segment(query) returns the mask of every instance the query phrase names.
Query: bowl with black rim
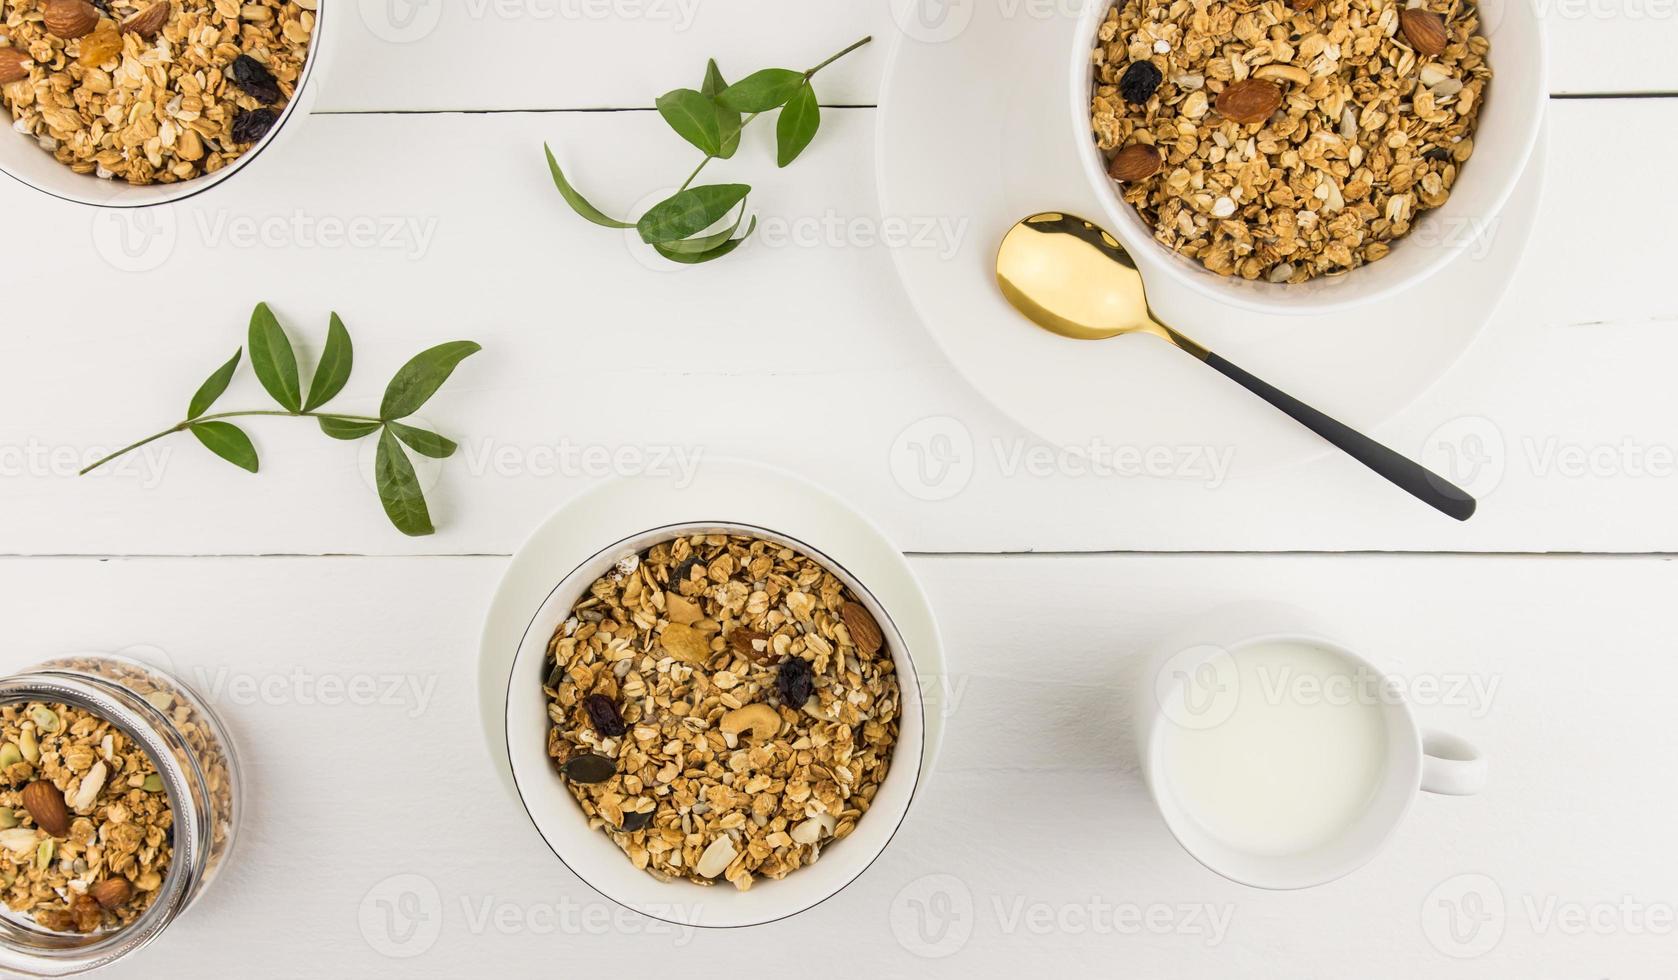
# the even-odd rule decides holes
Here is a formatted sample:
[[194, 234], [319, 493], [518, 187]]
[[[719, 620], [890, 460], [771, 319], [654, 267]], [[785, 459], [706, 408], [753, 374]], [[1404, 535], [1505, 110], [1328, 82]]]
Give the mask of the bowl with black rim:
[[[528, 623], [513, 662], [506, 693], [505, 746], [518, 798], [547, 845], [573, 873], [605, 897], [645, 915], [684, 926], [727, 928], [763, 924], [803, 912], [834, 896], [860, 876], [886, 849], [907, 814], [921, 780], [927, 711], [920, 678], [891, 609], [856, 576], [814, 543], [744, 521], [675, 522], [605, 543], [556, 583]], [[689, 535], [718, 533], [748, 536], [795, 549], [829, 570], [874, 617], [884, 638], [883, 651], [892, 655], [901, 691], [898, 738], [887, 774], [870, 806], [847, 837], [824, 845], [817, 860], [777, 880], [760, 879], [743, 892], [719, 877], [712, 887], [684, 880], [662, 881], [637, 868], [607, 834], [593, 828], [547, 753], [549, 700], [542, 687], [551, 667], [547, 654], [550, 639], [593, 583], [622, 560], [662, 542]]]
[[0, 111], [7, 124], [5, 133], [0, 133], [0, 171], [23, 185], [64, 201], [101, 208], [130, 209], [164, 205], [196, 196], [231, 179], [301, 127], [300, 117], [307, 116], [318, 94], [324, 39], [332, 32], [340, 4], [335, 0], [316, 0], [315, 25], [308, 52], [291, 99], [275, 109], [276, 117], [265, 133], [236, 159], [215, 172], [173, 182], [142, 185], [75, 172], [42, 147], [32, 133], [17, 131], [8, 112]]

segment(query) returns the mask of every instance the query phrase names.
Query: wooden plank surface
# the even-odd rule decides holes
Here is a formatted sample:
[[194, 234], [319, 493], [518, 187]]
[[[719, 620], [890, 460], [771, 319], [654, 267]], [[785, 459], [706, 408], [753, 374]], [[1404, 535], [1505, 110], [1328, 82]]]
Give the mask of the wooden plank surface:
[[[757, 930], [696, 935], [618, 913], [554, 860], [493, 774], [476, 719], [475, 648], [480, 616], [504, 561], [492, 558], [368, 559], [0, 560], [0, 593], [8, 597], [7, 669], [59, 652], [134, 648], [172, 664], [223, 712], [239, 740], [251, 802], [236, 862], [201, 904], [113, 977], [262, 975], [457, 978], [493, 966], [498, 975], [610, 974], [632, 957], [639, 973], [734, 977], [742, 960], [819, 950], [861, 975], [1090, 974], [1307, 978], [1659, 977], [1670, 963], [1678, 858], [1669, 839], [1675, 788], [1650, 766], [1677, 753], [1678, 650], [1657, 609], [1678, 586], [1678, 566], [1667, 560], [1449, 557], [1128, 557], [916, 558], [947, 640], [950, 665], [946, 751], [890, 851], [852, 887], [808, 914]], [[1304, 893], [1265, 893], [1226, 883], [1198, 866], [1171, 841], [1135, 771], [1131, 702], [1138, 657], [1151, 643], [1220, 602], [1256, 597], [1305, 603], [1330, 616], [1340, 637], [1421, 691], [1418, 719], [1476, 741], [1491, 760], [1491, 783], [1479, 798], [1420, 798], [1386, 852], [1346, 880]], [[1487, 952], [1445, 931], [1452, 901], [1483, 884], [1488, 875], [1505, 906]]]
[[[708, 456], [744, 455], [788, 467], [840, 492], [912, 551], [1263, 550], [1678, 551], [1678, 524], [1666, 519], [1675, 470], [1675, 391], [1666, 377], [1678, 351], [1667, 247], [1678, 204], [1662, 193], [1667, 155], [1648, 152], [1652, 135], [1678, 127], [1678, 100], [1555, 101], [1547, 188], [1528, 258], [1500, 309], [1462, 360], [1408, 410], [1372, 433], [1467, 482], [1485, 502], [1467, 527], [1440, 519], [1336, 456], [1281, 469], [1217, 446], [1230, 470], [1174, 464], [1163, 476], [1077, 474], [1051, 456], [1044, 470], [1021, 465], [1021, 454], [1043, 451], [954, 374], [914, 319], [884, 244], [846, 229], [882, 227], [871, 179], [872, 110], [831, 111], [823, 138], [794, 171], [774, 172], [766, 146], [751, 145], [730, 171], [757, 185], [764, 233], [726, 263], [674, 271], [568, 212], [549, 184], [539, 147], [552, 139], [603, 208], [629, 211], [644, 191], [674, 181], [688, 156], [655, 116], [641, 113], [319, 116], [248, 176], [213, 194], [137, 218], [95, 214], [14, 192], [11, 213], [33, 244], [17, 261], [21, 281], [59, 284], [10, 297], [0, 353], [0, 552], [15, 554], [507, 553], [557, 504], [613, 472], [682, 474]], [[325, 439], [306, 422], [261, 419], [249, 426], [265, 458], [259, 477], [232, 469], [180, 435], [104, 474], [72, 475], [101, 451], [176, 423], [192, 390], [240, 344], [256, 300], [268, 300], [315, 355], [332, 309], [351, 325], [359, 357], [342, 408], [371, 408], [397, 365], [430, 343], [467, 337], [484, 344], [424, 414], [465, 448], [435, 471], [436, 538], [406, 540], [386, 526], [369, 483], [370, 450]], [[934, 416], [971, 436], [971, 480], [926, 491], [896, 469]], [[264, 407], [268, 399], [247, 375], [223, 400], [227, 408]], [[1348, 379], [1308, 379], [1314, 398], [1332, 412]], [[1601, 191], [1607, 166], [1624, 193]]]

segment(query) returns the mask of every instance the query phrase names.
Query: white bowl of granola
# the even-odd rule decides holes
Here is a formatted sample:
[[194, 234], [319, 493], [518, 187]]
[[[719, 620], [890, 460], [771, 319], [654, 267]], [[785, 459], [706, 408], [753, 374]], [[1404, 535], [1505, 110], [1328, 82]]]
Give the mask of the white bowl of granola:
[[1167, 276], [1222, 303], [1264, 313], [1317, 315], [1388, 297], [1421, 281], [1457, 257], [1482, 251], [1537, 142], [1547, 98], [1545, 33], [1536, 7], [1508, 0], [1318, 0], [1314, 4], [1267, 0], [1248, 9], [1147, 0], [1116, 6], [1108, 0], [1088, 0], [1076, 32], [1069, 86], [1071, 117], [1085, 175], [1098, 192], [1109, 225], [1148, 276]]
[[189, 198], [225, 181], [272, 147], [314, 101], [326, 13], [333, 0], [252, 0], [185, 3], [181, 0], [17, 0], [6, 5], [0, 23], [0, 106], [11, 133], [0, 135], [0, 172], [53, 197], [86, 205], [119, 208], [155, 206]]
[[[897, 554], [820, 500], [775, 493], [813, 489], [775, 471], [708, 463], [722, 472], [678, 492], [623, 480], [568, 507], [570, 536], [591, 542], [529, 614], [498, 703], [506, 712], [497, 747], [504, 746], [517, 797], [549, 847], [578, 877], [608, 898], [649, 916], [686, 926], [733, 927], [771, 922], [811, 908], [848, 886], [884, 851], [906, 815], [936, 741], [909, 641], [934, 665], [941, 657], [924, 600]], [[791, 708], [784, 674], [801, 657], [814, 666]], [[642, 530], [649, 514], [668, 514], [673, 522]], [[771, 500], [754, 507], [752, 483]], [[850, 766], [855, 773], [828, 778], [836, 766]]]

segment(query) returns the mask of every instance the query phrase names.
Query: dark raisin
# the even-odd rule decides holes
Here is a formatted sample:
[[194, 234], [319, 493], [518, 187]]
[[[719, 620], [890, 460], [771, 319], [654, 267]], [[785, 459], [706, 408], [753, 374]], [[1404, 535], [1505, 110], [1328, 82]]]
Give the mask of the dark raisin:
[[624, 813], [620, 830], [627, 833], [642, 830], [651, 825], [655, 812], [650, 810], [644, 813]]
[[1120, 81], [1120, 91], [1124, 98], [1131, 103], [1139, 105], [1145, 104], [1154, 93], [1163, 79], [1159, 68], [1149, 61], [1138, 61], [1129, 65]]
[[1444, 147], [1433, 147], [1423, 154], [1424, 159], [1434, 162], [1445, 162], [1450, 161], [1453, 157], [1452, 151]]
[[235, 143], [244, 144], [253, 143], [263, 138], [278, 120], [278, 113], [272, 109], [262, 108], [257, 110], [241, 111], [235, 118], [232, 128], [232, 138]]
[[795, 657], [791, 657], [782, 663], [777, 678], [777, 689], [783, 704], [795, 710], [800, 709], [813, 693], [814, 685], [812, 669], [809, 662]]
[[592, 784], [604, 782], [612, 778], [616, 773], [615, 761], [602, 756], [590, 753], [584, 753], [572, 757], [564, 762], [559, 768], [563, 775], [574, 782], [584, 784]]
[[627, 727], [615, 703], [608, 697], [598, 693], [587, 696], [583, 701], [583, 705], [592, 725], [600, 735], [610, 738], [622, 737], [626, 732]]
[[277, 80], [265, 65], [248, 55], [240, 55], [231, 66], [231, 79], [238, 87], [257, 100], [265, 104], [272, 104], [280, 101], [281, 93]]
[[672, 571], [669, 586], [677, 589], [683, 583], [689, 581], [693, 569], [699, 562], [698, 556], [691, 556], [677, 565]]

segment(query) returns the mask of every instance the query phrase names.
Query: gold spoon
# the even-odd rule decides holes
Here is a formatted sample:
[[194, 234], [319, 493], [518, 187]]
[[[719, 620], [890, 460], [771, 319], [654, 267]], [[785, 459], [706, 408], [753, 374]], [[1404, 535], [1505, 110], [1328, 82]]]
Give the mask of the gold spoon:
[[1100, 340], [1128, 333], [1147, 333], [1165, 340], [1212, 367], [1277, 408], [1405, 491], [1461, 522], [1473, 516], [1477, 504], [1471, 496], [1429, 470], [1262, 381], [1155, 318], [1147, 302], [1145, 284], [1131, 257], [1112, 235], [1087, 220], [1060, 212], [1036, 214], [1016, 224], [1003, 239], [996, 261], [997, 280], [1006, 299], [1035, 324], [1054, 333], [1078, 340]]

